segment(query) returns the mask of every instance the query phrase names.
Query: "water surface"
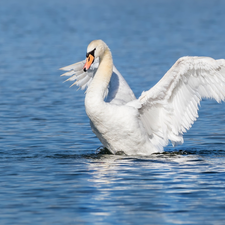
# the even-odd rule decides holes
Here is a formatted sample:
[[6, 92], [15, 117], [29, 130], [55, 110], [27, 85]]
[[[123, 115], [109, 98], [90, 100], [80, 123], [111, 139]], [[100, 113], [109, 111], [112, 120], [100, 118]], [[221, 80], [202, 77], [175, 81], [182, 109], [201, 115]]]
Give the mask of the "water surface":
[[61, 78], [59, 68], [84, 59], [87, 45], [91, 40], [101, 38], [110, 46], [116, 66], [126, 79], [137, 97], [156, 83], [178, 58], [187, 55], [210, 56], [214, 58], [225, 58], [225, 26], [224, 1], [195, 1], [161, 0], [119, 1], [87, 0], [81, 1], [67, 0], [31, 1], [1, 0], [0, 5], [0, 209], [0, 224], [7, 224], [220, 224], [225, 224], [225, 103], [218, 104], [211, 100], [202, 102], [199, 113], [200, 117], [189, 132], [184, 136], [185, 144], [174, 148], [170, 145], [165, 149], [165, 154], [156, 154], [146, 157], [100, 154], [96, 154], [96, 149], [102, 145], [91, 131], [84, 107], [84, 93], [73, 88]]

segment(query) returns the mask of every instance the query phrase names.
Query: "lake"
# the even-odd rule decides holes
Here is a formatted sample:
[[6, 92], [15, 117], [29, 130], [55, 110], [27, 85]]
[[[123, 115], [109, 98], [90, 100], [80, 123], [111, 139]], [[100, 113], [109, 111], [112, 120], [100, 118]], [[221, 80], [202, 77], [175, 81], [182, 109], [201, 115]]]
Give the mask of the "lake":
[[219, 104], [212, 100], [202, 100], [199, 112], [199, 118], [184, 136], [184, 144], [174, 148], [170, 145], [165, 148], [165, 152], [161, 154], [154, 154], [148, 157], [102, 154], [95, 153], [101, 144], [92, 132], [84, 108], [84, 92], [74, 87], [68, 88], [72, 83], [63, 83], [66, 77], [60, 77], [59, 68], [85, 59], [87, 45], [94, 39], [103, 39], [111, 49], [115, 65], [128, 82], [137, 97], [156, 83], [176, 61], [181, 56], [209, 56], [217, 59], [225, 57], [225, 0], [182, 0], [141, 0], [137, 1], [69, 0], [40, 0], [36, 1], [22, 0], [1, 0], [0, 5], [0, 218], [0, 224], [94, 224], [98, 225], [133, 224], [225, 224], [225, 103]]

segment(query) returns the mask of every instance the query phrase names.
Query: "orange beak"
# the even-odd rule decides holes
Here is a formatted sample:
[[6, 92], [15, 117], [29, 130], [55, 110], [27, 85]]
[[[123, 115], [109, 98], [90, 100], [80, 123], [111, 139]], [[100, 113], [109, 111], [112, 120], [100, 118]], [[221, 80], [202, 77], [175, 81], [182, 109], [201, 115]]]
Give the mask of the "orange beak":
[[86, 57], [86, 62], [83, 68], [84, 71], [86, 72], [90, 67], [94, 60], [94, 56], [90, 54], [89, 54], [87, 58]]

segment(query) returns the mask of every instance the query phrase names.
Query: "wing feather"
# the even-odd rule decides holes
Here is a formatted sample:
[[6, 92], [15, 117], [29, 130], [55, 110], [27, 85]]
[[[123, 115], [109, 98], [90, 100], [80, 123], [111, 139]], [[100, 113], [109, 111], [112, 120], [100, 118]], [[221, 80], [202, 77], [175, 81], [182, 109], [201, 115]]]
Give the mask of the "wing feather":
[[[106, 102], [111, 102], [109, 103], [120, 105], [125, 104], [136, 99], [136, 98], [133, 92], [125, 80], [116, 68], [117, 67], [113, 66], [113, 72], [109, 85], [108, 90], [106, 90], [105, 94]], [[89, 70], [86, 72], [83, 71], [84, 63], [85, 65], [85, 60], [62, 68], [59, 70], [69, 71], [65, 73], [60, 76], [71, 76], [65, 81], [74, 81], [74, 83], [70, 86], [76, 85], [83, 90], [89, 86], [94, 77], [99, 65], [99, 58], [96, 58], [94, 62], [91, 66]]]
[[183, 142], [183, 133], [187, 131], [198, 117], [198, 106], [202, 98], [212, 98], [219, 102], [224, 101], [225, 97], [225, 59], [215, 60], [208, 57], [183, 57], [178, 60], [157, 84], [148, 91], [142, 93], [138, 100], [142, 103], [139, 109], [141, 119], [147, 131], [152, 142], [160, 149], [167, 145], [169, 140], [175, 145]]

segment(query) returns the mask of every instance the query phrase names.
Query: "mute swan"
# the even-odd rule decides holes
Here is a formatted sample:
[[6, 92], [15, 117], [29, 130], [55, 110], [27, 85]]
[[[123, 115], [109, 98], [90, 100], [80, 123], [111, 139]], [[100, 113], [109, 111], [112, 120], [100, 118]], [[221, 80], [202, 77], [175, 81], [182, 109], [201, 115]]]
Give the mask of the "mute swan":
[[119, 151], [121, 151], [128, 155], [148, 155], [158, 152], [162, 152], [164, 147], [171, 141], [173, 145], [179, 144], [183, 143], [183, 133], [187, 131], [198, 117], [198, 106], [202, 98], [214, 98], [217, 102], [224, 101], [225, 97], [225, 59], [215, 60], [208, 57], [181, 57], [162, 78], [158, 83], [149, 90], [143, 93], [137, 100], [129, 86], [113, 64], [111, 52], [107, 45], [101, 40], [94, 40], [88, 45], [87, 49], [86, 60], [61, 68], [61, 70], [70, 71], [63, 74], [62, 76], [71, 76], [68, 80], [73, 82], [82, 89], [86, 88], [85, 106], [86, 112], [90, 120], [90, 124], [93, 131], [104, 146], [114, 154]]

